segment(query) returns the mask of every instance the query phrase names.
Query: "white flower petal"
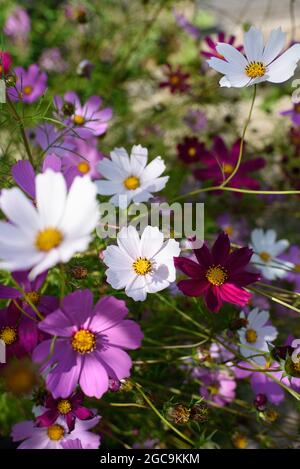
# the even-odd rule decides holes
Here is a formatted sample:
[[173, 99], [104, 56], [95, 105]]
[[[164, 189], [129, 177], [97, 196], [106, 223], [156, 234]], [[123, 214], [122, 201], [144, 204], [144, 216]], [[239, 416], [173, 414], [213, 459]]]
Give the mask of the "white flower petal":
[[39, 174], [36, 177], [36, 198], [37, 208], [43, 227], [56, 227], [63, 215], [65, 207], [67, 192], [66, 182], [64, 176], [60, 173], [55, 172], [48, 168], [45, 173]]
[[289, 242], [288, 240], [283, 239], [278, 241], [272, 247], [272, 253], [274, 257], [275, 257], [282, 253], [288, 248], [290, 243]]
[[126, 286], [125, 293], [136, 301], [143, 301], [145, 300], [147, 296], [147, 292], [145, 276], [141, 275], [137, 275], [134, 279], [130, 284]]
[[279, 54], [282, 50], [284, 46], [286, 35], [281, 29], [281, 27], [271, 31], [271, 33], [269, 39], [264, 49], [263, 56], [263, 62], [266, 64], [270, 64]]
[[127, 151], [123, 148], [116, 148], [110, 153], [111, 159], [112, 161], [124, 171], [129, 175], [131, 174], [131, 167], [129, 157]]
[[165, 171], [166, 167], [163, 159], [159, 156], [158, 156], [147, 165], [145, 169], [141, 175], [141, 180], [142, 184], [143, 184], [148, 181], [157, 178]]
[[102, 176], [113, 181], [118, 181], [123, 182], [126, 178], [128, 174], [123, 168], [123, 167], [108, 159], [108, 158], [104, 158], [98, 163], [97, 168]]
[[30, 234], [26, 233], [20, 228], [15, 226], [8, 222], [0, 221], [0, 242], [8, 245], [12, 245], [14, 248], [19, 247], [25, 247], [29, 245], [32, 246], [34, 242], [35, 237], [35, 233], [30, 232]]
[[60, 261], [59, 252], [57, 249], [53, 249], [47, 253], [43, 253], [43, 257], [39, 262], [35, 263], [35, 267], [30, 271], [29, 276], [28, 275], [29, 280], [33, 280], [41, 273], [52, 267], [58, 263]]
[[268, 66], [268, 74], [269, 76], [268, 81], [274, 83], [281, 83], [286, 81], [291, 78], [294, 74], [297, 64], [300, 59], [300, 44], [295, 44], [291, 47], [273, 62]]
[[231, 87], [235, 87], [240, 88], [249, 85], [251, 81], [247, 75], [242, 73], [236, 74], [231, 73], [233, 74], [230, 74], [226, 75], [226, 81], [224, 76], [222, 80], [220, 80], [220, 84], [221, 86]]
[[128, 253], [123, 250], [121, 250], [118, 246], [112, 245], [107, 247], [103, 253], [104, 259], [104, 263], [109, 267], [116, 268], [114, 269], [121, 270], [128, 269], [132, 268], [133, 259], [128, 255]]
[[169, 179], [169, 176], [165, 176], [163, 177], [159, 177], [155, 179], [147, 181], [144, 185], [145, 190], [149, 191], [150, 193], [157, 192], [163, 189], [166, 185]]
[[136, 276], [135, 272], [132, 270], [126, 269], [128, 270], [114, 270], [110, 268], [106, 271], [107, 282], [115, 289], [121, 289], [125, 288], [128, 284], [131, 284]]
[[107, 195], [118, 194], [124, 192], [124, 187], [123, 183], [118, 181], [104, 180], [96, 180], [95, 183], [97, 190], [100, 195]]
[[232, 72], [232, 64], [224, 60], [215, 57], [211, 57], [213, 58], [207, 60], [208, 65], [215, 70], [226, 75], [228, 73]]
[[117, 242], [119, 247], [133, 259], [133, 262], [136, 258], [141, 257], [140, 240], [137, 230], [132, 226], [124, 227], [120, 232], [117, 237]]
[[244, 35], [244, 47], [245, 53], [249, 62], [256, 61], [262, 61], [263, 56], [264, 42], [263, 35], [260, 29], [256, 28], [252, 26]]
[[130, 158], [132, 174], [138, 177], [141, 176], [147, 163], [148, 154], [148, 150], [140, 145], [133, 145]]
[[[230, 66], [229, 70], [233, 73], [244, 71], [246, 66], [247, 66], [247, 61], [243, 54], [234, 47], [232, 45], [225, 43], [219, 43], [216, 47], [217, 52], [224, 57], [227, 62], [228, 62]], [[228, 73], [225, 74], [228, 75]]]
[[25, 195], [19, 188], [14, 188], [10, 189], [4, 189], [1, 194], [0, 201], [0, 206], [2, 210], [9, 220], [19, 227], [24, 232], [31, 236], [35, 233], [37, 233], [41, 225], [39, 217], [37, 212], [33, 204]]
[[146, 257], [148, 259], [152, 259], [153, 256], [158, 253], [158, 251], [162, 248], [164, 240], [164, 236], [162, 232], [161, 233], [157, 227], [147, 226], [142, 233], [140, 247], [142, 257]]

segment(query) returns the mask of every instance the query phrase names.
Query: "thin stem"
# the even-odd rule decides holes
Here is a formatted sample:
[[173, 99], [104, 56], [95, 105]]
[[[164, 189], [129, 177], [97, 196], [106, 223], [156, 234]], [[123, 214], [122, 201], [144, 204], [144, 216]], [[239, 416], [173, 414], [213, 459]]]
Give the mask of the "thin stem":
[[195, 443], [170, 423], [158, 410], [154, 405], [151, 400], [147, 397], [145, 393], [144, 393], [141, 385], [135, 382], [135, 386], [137, 390], [142, 396], [143, 398], [149, 406], [161, 420], [167, 426], [176, 433], [183, 439], [193, 446], [195, 446]]
[[13, 117], [19, 126], [21, 135], [27, 155], [29, 160], [33, 167], [34, 167], [34, 163], [29, 143], [26, 134], [22, 120], [12, 102], [8, 94], [7, 93], [6, 99], [8, 106], [11, 111]]
[[232, 172], [228, 177], [221, 185], [222, 188], [226, 186], [234, 177], [238, 171], [242, 160], [243, 154], [244, 142], [247, 129], [250, 123], [255, 101], [256, 95], [257, 87], [258, 86], [254, 85], [254, 88], [252, 100], [250, 108], [248, 117], [244, 126], [244, 127], [241, 139], [239, 154], [236, 166]]

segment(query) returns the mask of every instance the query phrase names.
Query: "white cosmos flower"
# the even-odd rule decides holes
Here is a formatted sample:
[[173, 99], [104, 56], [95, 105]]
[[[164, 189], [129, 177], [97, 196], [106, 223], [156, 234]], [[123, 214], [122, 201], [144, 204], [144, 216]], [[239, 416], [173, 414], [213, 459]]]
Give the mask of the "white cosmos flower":
[[277, 278], [282, 278], [286, 276], [289, 269], [293, 268], [293, 265], [289, 262], [277, 259], [279, 255], [285, 251], [289, 245], [289, 242], [285, 239], [276, 241], [277, 235], [275, 231], [271, 229], [265, 232], [261, 229], [254, 229], [251, 234], [251, 247], [255, 250], [250, 262], [254, 263], [256, 268], [261, 271], [263, 275], [266, 279], [273, 280]]
[[32, 269], [29, 278], [33, 279], [42, 272], [60, 262], [67, 262], [77, 251], [83, 251], [87, 248], [91, 238], [91, 233], [96, 226], [98, 219], [98, 209], [96, 197], [96, 188], [88, 176], [76, 177], [68, 193], [65, 180], [62, 174], [48, 169], [45, 173], [37, 175], [35, 180], [36, 188], [36, 207], [24, 194], [19, 188], [5, 189], [1, 192], [0, 203], [0, 208], [6, 216], [9, 222], [0, 221], [0, 268], [11, 271]]
[[114, 289], [121, 289], [125, 288], [125, 293], [136, 301], [144, 301], [148, 293], [154, 293], [162, 290], [168, 287], [171, 283], [175, 281], [176, 275], [173, 258], [178, 256], [180, 252], [179, 243], [173, 239], [164, 242], [163, 233], [156, 227], [146, 226], [140, 238], [136, 228], [129, 226], [128, 228], [124, 227], [117, 236], [117, 245], [110, 245], [104, 252], [104, 262], [108, 267], [106, 273], [108, 282]]
[[268, 343], [276, 339], [278, 333], [275, 327], [266, 324], [269, 319], [269, 311], [261, 311], [257, 308], [255, 308], [246, 316], [242, 310], [239, 317], [247, 320], [247, 326], [238, 330], [239, 340], [241, 344], [240, 349], [242, 355], [247, 358], [254, 357], [250, 359], [261, 366], [265, 365], [266, 361], [264, 356], [254, 356], [259, 355], [259, 351], [265, 352], [269, 352]]
[[160, 177], [165, 169], [164, 161], [158, 156], [147, 165], [148, 151], [140, 145], [135, 145], [132, 149], [130, 157], [124, 148], [116, 148], [110, 153], [111, 159], [105, 158], [98, 163], [98, 171], [108, 180], [101, 180], [95, 181], [100, 195], [114, 195], [109, 200], [116, 206], [126, 208], [131, 201], [136, 203], [145, 202], [152, 197], [152, 193], [162, 190], [165, 186], [169, 178], [168, 176]]
[[222, 43], [218, 43], [216, 49], [222, 58], [213, 57], [207, 61], [212, 68], [225, 75], [220, 81], [220, 86], [231, 87], [243, 87], [266, 81], [274, 83], [280, 83], [285, 81], [292, 77], [296, 68], [297, 64], [300, 59], [300, 44], [295, 44], [292, 46], [281, 55], [279, 55], [283, 49], [285, 43], [286, 35], [279, 27], [272, 31], [268, 41], [265, 46], [263, 35], [260, 29], [252, 27], [244, 35], [244, 46], [245, 56], [230, 44]]

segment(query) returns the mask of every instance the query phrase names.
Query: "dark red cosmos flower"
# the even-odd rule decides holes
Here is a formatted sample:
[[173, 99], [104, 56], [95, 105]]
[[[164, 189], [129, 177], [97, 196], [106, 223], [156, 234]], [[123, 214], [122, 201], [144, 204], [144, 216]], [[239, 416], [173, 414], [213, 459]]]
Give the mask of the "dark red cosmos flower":
[[246, 292], [243, 288], [259, 279], [259, 275], [255, 273], [251, 273], [244, 270], [251, 258], [253, 251], [247, 247], [239, 248], [230, 253], [230, 241], [228, 235], [223, 232], [221, 232], [210, 251], [205, 243], [200, 249], [195, 249], [194, 252], [198, 262], [195, 262], [185, 257], [175, 257], [174, 260], [175, 267], [190, 277], [190, 279], [180, 280], [177, 287], [186, 295], [195, 297], [204, 296], [207, 307], [213, 312], [218, 312], [224, 302], [230, 303], [242, 306], [246, 305], [251, 297], [250, 293]]
[[[221, 137], [217, 136], [214, 139], [212, 148], [210, 151], [206, 151], [201, 160], [205, 168], [195, 170], [194, 174], [196, 178], [202, 181], [207, 180], [212, 180], [214, 185], [219, 185], [232, 173], [237, 163], [240, 149], [240, 139], [236, 141], [229, 150]], [[252, 189], [256, 190], [260, 188], [260, 183], [247, 174], [258, 170], [264, 167], [266, 162], [263, 158], [260, 157], [242, 162], [236, 175], [231, 180], [228, 185], [231, 187]], [[244, 146], [244, 153], [245, 151], [245, 144]]]
[[[224, 32], [220, 32], [217, 36], [216, 40], [214, 40], [209, 36], [205, 37], [205, 41], [209, 49], [208, 51], [201, 51], [201, 55], [208, 58], [215, 57], [219, 58], [223, 58], [223, 56], [222, 56], [217, 52], [216, 47], [219, 43], [226, 43], [232, 45], [234, 45], [236, 38], [233, 34], [227, 38], [226, 37]], [[239, 46], [234, 46], [237, 50], [241, 51], [243, 50], [243, 46], [241, 45]]]
[[9, 71], [12, 61], [11, 57], [9, 53], [4, 51], [0, 52], [0, 78], [2, 75], [6, 75]]
[[203, 143], [201, 143], [197, 137], [185, 137], [182, 142], [177, 145], [178, 157], [186, 163], [194, 163], [200, 160], [204, 154], [205, 150], [205, 147]]
[[166, 68], [165, 72], [167, 80], [160, 82], [159, 86], [162, 88], [166, 87], [170, 88], [171, 93], [182, 93], [188, 90], [190, 87], [188, 80], [190, 76], [188, 73], [182, 73], [180, 64], [177, 68], [171, 66], [170, 64], [166, 64]]
[[74, 429], [76, 417], [81, 420], [86, 420], [94, 417], [94, 412], [90, 409], [87, 408], [82, 405], [84, 397], [83, 393], [80, 391], [65, 399], [54, 399], [52, 395], [49, 394], [46, 398], [45, 402], [45, 406], [47, 410], [41, 415], [37, 417], [36, 422], [39, 427], [48, 427], [54, 424], [59, 416], [64, 417], [70, 431]]

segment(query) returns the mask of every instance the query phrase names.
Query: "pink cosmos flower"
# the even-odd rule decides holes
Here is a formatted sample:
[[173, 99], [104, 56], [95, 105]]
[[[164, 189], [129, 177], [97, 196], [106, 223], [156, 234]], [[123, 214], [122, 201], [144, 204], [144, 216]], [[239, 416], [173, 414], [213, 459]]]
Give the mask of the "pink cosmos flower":
[[[36, 196], [35, 179], [36, 175], [34, 169], [29, 161], [25, 160], [19, 160], [12, 168], [12, 174], [13, 178], [19, 187], [27, 194], [34, 200]], [[61, 162], [59, 158], [54, 155], [47, 155], [43, 163], [43, 172], [49, 168], [56, 172], [60, 172]]]
[[53, 396], [49, 395], [46, 397], [44, 405], [46, 409], [45, 408], [45, 412], [36, 418], [37, 425], [41, 427], [49, 427], [55, 423], [60, 416], [66, 421], [69, 431], [71, 431], [74, 429], [76, 418], [83, 420], [91, 419], [94, 415], [93, 411], [83, 406], [84, 396], [82, 392], [77, 392], [71, 396], [67, 399], [54, 399]]
[[62, 163], [62, 171], [69, 186], [77, 175], [81, 177], [87, 174], [93, 179], [91, 180], [100, 179], [101, 175], [98, 170], [98, 162], [104, 158], [104, 156], [97, 148], [97, 144], [96, 137], [88, 140], [78, 139], [70, 139], [70, 143], [74, 143], [75, 148], [71, 152], [66, 152], [62, 158], [61, 165]]
[[26, 70], [22, 67], [17, 67], [13, 70], [16, 76], [16, 82], [15, 86], [7, 89], [7, 93], [12, 101], [21, 101], [27, 103], [32, 103], [36, 101], [45, 93], [47, 86], [47, 76], [45, 72], [42, 72], [37, 64], [33, 64], [29, 66], [28, 70]]
[[235, 395], [236, 383], [235, 378], [228, 371], [224, 370], [213, 370], [197, 368], [192, 375], [200, 381], [200, 395], [206, 399], [209, 400], [222, 407], [231, 402], [235, 399]]
[[[200, 169], [196, 169], [194, 172], [195, 177], [201, 181], [211, 180], [214, 185], [219, 185], [233, 172], [238, 160], [240, 148], [240, 140], [237, 140], [229, 150], [221, 137], [215, 136], [212, 149], [204, 154], [201, 161], [206, 168]], [[231, 180], [228, 185], [231, 187], [255, 189], [253, 190], [258, 190], [261, 184], [247, 174], [259, 170], [265, 166], [265, 160], [262, 158], [255, 158], [250, 160], [242, 162], [236, 175]]]
[[20, 7], [16, 7], [12, 14], [8, 17], [4, 26], [4, 34], [12, 38], [13, 40], [18, 41], [26, 42], [29, 33], [31, 28], [30, 19], [27, 13], [24, 9]]
[[108, 390], [110, 377], [119, 380], [129, 376], [132, 363], [130, 357], [123, 349], [135, 349], [139, 347], [143, 336], [139, 326], [133, 320], [124, 320], [128, 312], [125, 302], [112, 297], [102, 297], [93, 308], [93, 294], [88, 290], [79, 290], [66, 296], [62, 302], [61, 307], [51, 314], [38, 325], [41, 330], [57, 337], [53, 354], [49, 356], [52, 340], [46, 340], [37, 347], [33, 354], [33, 360], [43, 364], [41, 371], [49, 370], [46, 380], [47, 387], [55, 398], [68, 398], [79, 383], [83, 392], [88, 396], [99, 398]]
[[219, 32], [216, 40], [213, 39], [209, 36], [205, 37], [205, 42], [209, 49], [208, 51], [201, 51], [201, 55], [207, 58], [209, 58], [214, 57], [223, 59], [223, 55], [222, 57], [217, 51], [216, 48], [219, 42], [220, 43], [224, 43], [232, 45], [238, 50], [240, 51], [244, 50], [242, 45], [238, 46], [234, 46], [235, 40], [236, 42], [236, 38], [233, 34], [227, 38], [226, 37], [224, 32]]
[[84, 105], [82, 105], [78, 96], [75, 92], [70, 91], [70, 92], [65, 93], [64, 97], [57, 96], [54, 98], [55, 112], [55, 116], [61, 118], [65, 124], [70, 126], [74, 131], [74, 135], [84, 138], [90, 138], [94, 136], [96, 137], [105, 133], [108, 127], [108, 122], [112, 117], [112, 109], [108, 108], [100, 109], [102, 105], [102, 98], [98, 96], [91, 96]]
[[9, 71], [12, 61], [12, 59], [9, 53], [5, 51], [0, 52], [0, 77], [7, 74]]
[[74, 142], [70, 138], [73, 134], [72, 132], [70, 133], [65, 130], [63, 131], [58, 131], [53, 125], [49, 124], [42, 124], [34, 130], [34, 134], [33, 142], [41, 147], [44, 152], [48, 154], [54, 154], [58, 156], [63, 156], [68, 151], [72, 151], [75, 147]]
[[[38, 427], [35, 422], [31, 420], [18, 423], [12, 428], [12, 435], [13, 441], [23, 441], [17, 449], [65, 449], [69, 441], [73, 445], [75, 440], [80, 442], [75, 445], [77, 446], [81, 445], [83, 449], [98, 449], [100, 442], [100, 436], [89, 431], [92, 428], [99, 422], [100, 418], [101, 417], [97, 416], [88, 420], [76, 420], [74, 428], [72, 432], [70, 432], [65, 421], [62, 417], [59, 417], [55, 424], [48, 427]], [[40, 412], [44, 412], [45, 408], [37, 408]]]
[[213, 312], [218, 312], [222, 306], [223, 302], [227, 302], [238, 305], [245, 306], [251, 297], [251, 294], [245, 291], [243, 287], [251, 283], [256, 282], [259, 278], [259, 274], [244, 271], [252, 256], [253, 251], [247, 247], [240, 248], [230, 252], [231, 247], [228, 235], [222, 232], [218, 237], [211, 250], [211, 252], [205, 243], [200, 249], [193, 250], [198, 262], [185, 257], [175, 257], [174, 260], [175, 267], [191, 278], [179, 281], [178, 287], [185, 295], [197, 297], [204, 296], [205, 302], [209, 310]]

